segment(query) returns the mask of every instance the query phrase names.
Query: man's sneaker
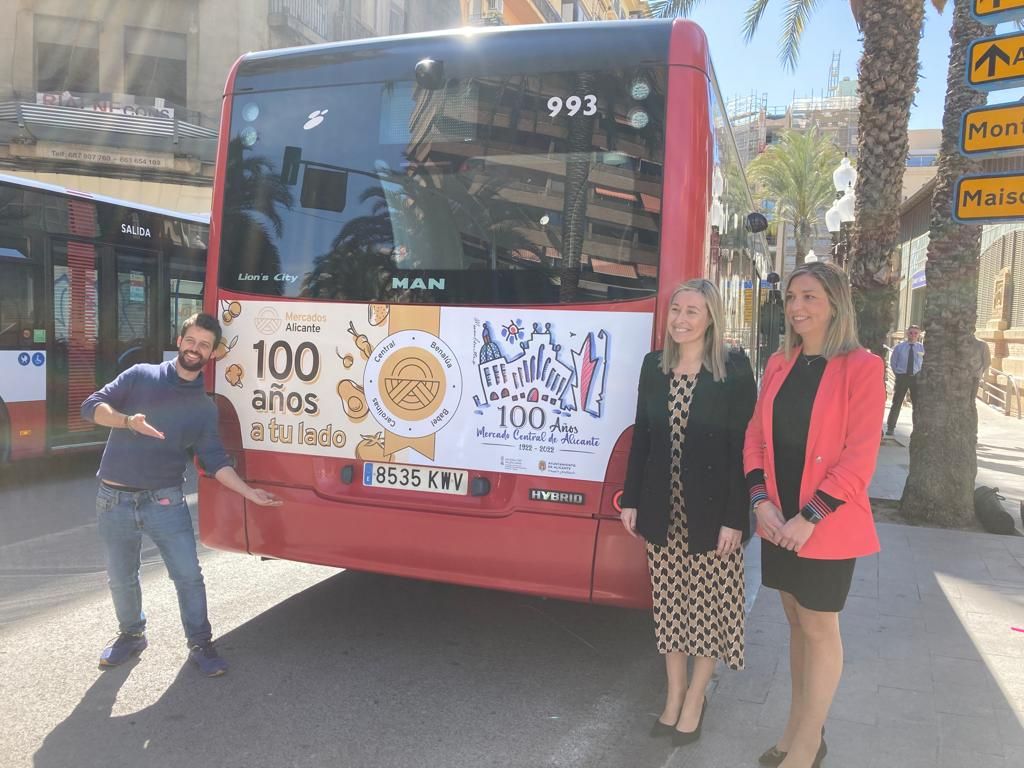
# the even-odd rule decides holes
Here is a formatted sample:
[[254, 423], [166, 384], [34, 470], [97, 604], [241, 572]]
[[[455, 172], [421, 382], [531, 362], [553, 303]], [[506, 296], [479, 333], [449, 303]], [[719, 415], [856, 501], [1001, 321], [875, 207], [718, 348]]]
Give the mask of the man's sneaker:
[[121, 633], [106, 646], [101, 653], [99, 664], [100, 668], [118, 666], [145, 649], [148, 644], [144, 633]]
[[225, 660], [221, 658], [216, 650], [212, 641], [201, 645], [197, 644], [190, 647], [189, 657], [191, 661], [195, 663], [203, 674], [209, 677], [214, 677], [222, 675], [227, 671], [228, 666]]

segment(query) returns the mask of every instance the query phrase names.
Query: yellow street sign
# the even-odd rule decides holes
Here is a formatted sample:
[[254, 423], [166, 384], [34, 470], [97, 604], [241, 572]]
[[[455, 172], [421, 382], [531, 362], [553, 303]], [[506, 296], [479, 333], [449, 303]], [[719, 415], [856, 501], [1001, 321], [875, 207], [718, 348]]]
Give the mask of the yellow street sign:
[[982, 223], [1024, 219], [1024, 172], [1002, 174], [991, 174], [961, 177], [955, 185], [954, 194], [953, 218], [960, 223]]
[[966, 77], [968, 85], [978, 90], [986, 91], [1014, 87], [1024, 83], [1024, 33], [1013, 33], [1004, 35], [973, 40], [969, 47]]
[[961, 153], [968, 156], [975, 156], [987, 154], [1001, 150], [1024, 149], [1024, 103], [987, 106], [969, 110], [964, 115], [961, 128], [960, 145]]
[[987, 24], [995, 24], [1014, 19], [1024, 16], [1024, 0], [972, 0], [971, 7], [971, 13], [977, 20]]

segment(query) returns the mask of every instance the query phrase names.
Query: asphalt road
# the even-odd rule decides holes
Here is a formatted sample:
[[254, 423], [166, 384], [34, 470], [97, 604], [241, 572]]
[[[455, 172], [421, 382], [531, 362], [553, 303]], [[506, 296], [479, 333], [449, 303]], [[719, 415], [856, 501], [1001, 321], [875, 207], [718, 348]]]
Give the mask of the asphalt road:
[[38, 473], [23, 472], [0, 491], [5, 538], [0, 546], [0, 762], [4, 767], [79, 768], [230, 766], [257, 768], [344, 766], [363, 768], [402, 766], [453, 768], [564, 766], [664, 766], [672, 756], [671, 747], [645, 735], [663, 694], [663, 666], [654, 648], [649, 614], [596, 607], [201, 550], [214, 629], [231, 669], [225, 678], [205, 679], [187, 662], [173, 587], [154, 551], [148, 550], [142, 577], [151, 645], [136, 662], [104, 673], [95, 667], [99, 650], [116, 632], [92, 521], [95, 459]]
[[[97, 451], [14, 464], [0, 468], [0, 627], [48, 608], [55, 608], [82, 594], [104, 589], [106, 582], [104, 562], [95, 524], [96, 471], [100, 457]], [[145, 569], [160, 562], [156, 549], [146, 538], [142, 555]], [[190, 467], [186, 475], [185, 490], [190, 496], [195, 513], [195, 471]]]

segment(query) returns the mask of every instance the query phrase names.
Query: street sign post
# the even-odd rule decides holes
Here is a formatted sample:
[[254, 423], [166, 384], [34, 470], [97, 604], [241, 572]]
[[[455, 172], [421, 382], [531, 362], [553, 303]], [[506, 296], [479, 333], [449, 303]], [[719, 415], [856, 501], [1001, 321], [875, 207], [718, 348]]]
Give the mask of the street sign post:
[[977, 90], [988, 91], [1009, 88], [1024, 84], [1024, 33], [1017, 32], [993, 37], [981, 38], [973, 41], [968, 50], [966, 78], [968, 85]]
[[1024, 102], [1014, 104], [992, 105], [969, 110], [963, 116], [960, 138], [960, 150], [963, 155], [970, 157], [980, 157], [995, 154], [1003, 150], [1024, 149]]
[[953, 217], [956, 222], [973, 224], [982, 223], [993, 223], [1024, 219], [1024, 172], [962, 176], [956, 183], [954, 193]]
[[1024, 16], [1024, 0], [971, 0], [971, 12], [975, 19], [983, 23], [991, 25], [1016, 19]]

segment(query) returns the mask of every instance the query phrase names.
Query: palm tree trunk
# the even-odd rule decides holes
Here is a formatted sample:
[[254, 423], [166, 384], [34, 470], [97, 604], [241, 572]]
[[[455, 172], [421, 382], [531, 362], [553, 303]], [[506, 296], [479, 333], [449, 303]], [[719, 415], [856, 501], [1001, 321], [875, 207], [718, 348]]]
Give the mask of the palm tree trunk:
[[892, 268], [898, 239], [902, 181], [908, 149], [908, 126], [910, 109], [917, 85], [919, 41], [924, 17], [924, 0], [862, 0], [860, 19], [865, 47], [859, 65], [860, 108], [858, 146], [858, 176], [856, 188], [856, 216], [851, 243], [850, 275], [861, 343], [879, 354], [892, 321], [897, 278]]
[[810, 239], [807, 233], [798, 226], [794, 228], [800, 233], [795, 235], [795, 249], [796, 247], [795, 261], [796, 267], [805, 263], [805, 259], [807, 254], [810, 249]]
[[960, 225], [951, 220], [953, 189], [958, 176], [981, 171], [981, 162], [963, 157], [958, 150], [963, 112], [986, 103], [986, 96], [967, 87], [964, 76], [967, 47], [972, 39], [992, 34], [993, 28], [976, 22], [969, 13], [970, 0], [956, 0], [951, 34], [952, 44], [936, 187], [932, 201], [923, 324], [926, 335], [926, 351], [919, 384], [920, 403], [914, 403], [915, 424], [910, 447], [910, 471], [901, 502], [901, 509], [907, 517], [941, 525], [960, 525], [969, 521], [973, 510], [973, 493], [977, 467], [977, 416], [974, 380], [969, 367], [969, 351], [976, 325], [981, 225]]
[[[595, 117], [578, 114], [568, 119], [567, 147], [562, 240], [563, 244], [560, 273], [560, 302], [569, 303], [577, 300], [580, 265], [583, 253], [583, 244], [586, 237], [586, 215], [595, 122]], [[580, 72], [575, 75], [573, 93], [581, 95], [595, 92], [596, 76], [590, 72]]]

